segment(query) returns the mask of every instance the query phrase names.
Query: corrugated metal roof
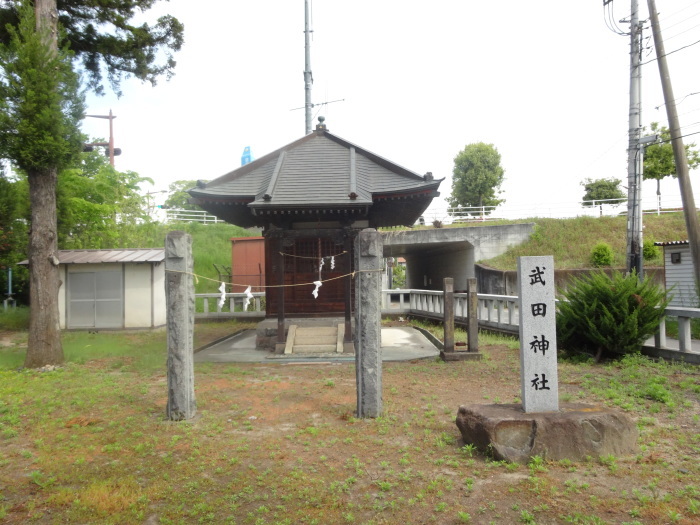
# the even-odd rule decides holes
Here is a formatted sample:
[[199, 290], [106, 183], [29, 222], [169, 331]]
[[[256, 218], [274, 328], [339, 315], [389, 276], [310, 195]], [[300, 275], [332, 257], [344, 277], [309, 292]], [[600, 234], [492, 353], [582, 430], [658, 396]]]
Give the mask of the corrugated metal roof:
[[690, 241], [686, 240], [684, 241], [676, 241], [658, 242], [654, 242], [655, 247], [656, 246], [665, 246], [684, 245], [688, 245]]
[[63, 250], [59, 251], [59, 261], [63, 264], [84, 264], [107, 263], [152, 263], [164, 261], [164, 249], [154, 249], [117, 249], [95, 250]]
[[[164, 248], [152, 248], [150, 249], [121, 249], [87, 250], [59, 250], [58, 258], [61, 264], [89, 264], [112, 263], [159, 263], [164, 261]], [[17, 263], [21, 265], [28, 265], [28, 259]]]
[[[165, 248], [132, 248], [128, 249], [98, 250], [58, 250], [58, 261], [62, 264], [90, 264], [113, 263], [162, 263], [165, 259]], [[16, 264], [29, 264], [29, 260], [25, 260]]]

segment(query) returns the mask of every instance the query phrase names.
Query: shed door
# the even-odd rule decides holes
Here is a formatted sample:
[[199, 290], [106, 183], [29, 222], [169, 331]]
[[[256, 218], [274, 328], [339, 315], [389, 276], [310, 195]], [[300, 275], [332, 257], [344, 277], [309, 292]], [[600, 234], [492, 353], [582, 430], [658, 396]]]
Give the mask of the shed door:
[[100, 272], [68, 273], [68, 292], [69, 302], [67, 327], [72, 328], [119, 328], [123, 326], [123, 296], [122, 271], [104, 271]]

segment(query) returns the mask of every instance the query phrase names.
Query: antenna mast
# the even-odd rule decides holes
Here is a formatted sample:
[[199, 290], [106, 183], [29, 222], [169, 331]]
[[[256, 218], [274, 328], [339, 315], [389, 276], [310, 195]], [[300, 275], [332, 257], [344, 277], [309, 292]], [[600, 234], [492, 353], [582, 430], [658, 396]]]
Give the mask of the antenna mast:
[[305, 133], [307, 134], [311, 133], [312, 119], [312, 109], [313, 105], [311, 102], [311, 90], [313, 82], [313, 78], [311, 70], [310, 59], [310, 33], [313, 31], [310, 29], [309, 4], [309, 0], [305, 0], [305, 68], [304, 72], [305, 94]]

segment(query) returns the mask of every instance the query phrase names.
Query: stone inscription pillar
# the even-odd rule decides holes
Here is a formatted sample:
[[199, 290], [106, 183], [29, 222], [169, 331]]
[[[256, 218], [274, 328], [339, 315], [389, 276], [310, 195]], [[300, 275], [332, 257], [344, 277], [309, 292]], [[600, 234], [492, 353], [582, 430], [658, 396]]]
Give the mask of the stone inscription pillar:
[[559, 410], [558, 397], [558, 381], [555, 309], [554, 263], [552, 256], [518, 257], [518, 268], [519, 324], [521, 368], [521, 387], [523, 408], [526, 413], [535, 412], [555, 412]]
[[166, 409], [166, 415], [169, 420], [178, 421], [194, 418], [196, 411], [196, 405], [194, 389], [194, 356], [193, 339], [195, 302], [194, 295], [192, 247], [192, 238], [183, 231], [168, 232], [165, 241], [165, 276], [167, 347], [168, 351], [167, 368], [168, 399]]
[[383, 410], [382, 391], [381, 319], [381, 273], [383, 257], [383, 244], [377, 230], [369, 228], [361, 231], [355, 242], [356, 266], [356, 315], [355, 340], [357, 399], [357, 417], [362, 418], [372, 418], [381, 416]]

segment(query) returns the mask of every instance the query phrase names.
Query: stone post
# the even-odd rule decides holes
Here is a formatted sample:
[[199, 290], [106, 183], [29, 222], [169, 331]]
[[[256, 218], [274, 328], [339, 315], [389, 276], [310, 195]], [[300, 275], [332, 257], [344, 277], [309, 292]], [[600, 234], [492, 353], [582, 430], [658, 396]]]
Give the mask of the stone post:
[[383, 412], [382, 391], [381, 319], [381, 275], [383, 255], [383, 245], [379, 233], [373, 228], [361, 230], [355, 242], [356, 266], [356, 331], [355, 348], [357, 395], [357, 417], [362, 418], [370, 418], [379, 417]]
[[523, 408], [526, 413], [537, 412], [555, 412], [559, 410], [556, 330], [555, 315], [554, 261], [552, 256], [518, 257], [518, 277], [520, 354], [521, 368], [521, 387]]
[[454, 297], [454, 278], [444, 278], [443, 291], [443, 324], [444, 344], [443, 353], [451, 353], [455, 351], [454, 328], [455, 328]]
[[477, 279], [473, 278], [469, 278], [467, 281], [467, 289], [468, 297], [467, 301], [468, 319], [468, 352], [478, 352], [478, 307], [477, 284]]
[[445, 278], [444, 291], [444, 349], [440, 352], [440, 356], [443, 361], [452, 361], [481, 360], [483, 355], [478, 352], [478, 327], [477, 310], [476, 279], [468, 279], [467, 318], [468, 316], [468, 351], [460, 351], [456, 350], [454, 340], [454, 284], [452, 278]]
[[194, 319], [194, 296], [192, 246], [192, 238], [183, 231], [168, 232], [165, 241], [165, 276], [167, 344], [168, 353], [167, 366], [168, 399], [166, 409], [166, 415], [169, 420], [178, 421], [194, 418], [196, 411], [196, 404], [194, 390], [194, 354], [193, 341]]

